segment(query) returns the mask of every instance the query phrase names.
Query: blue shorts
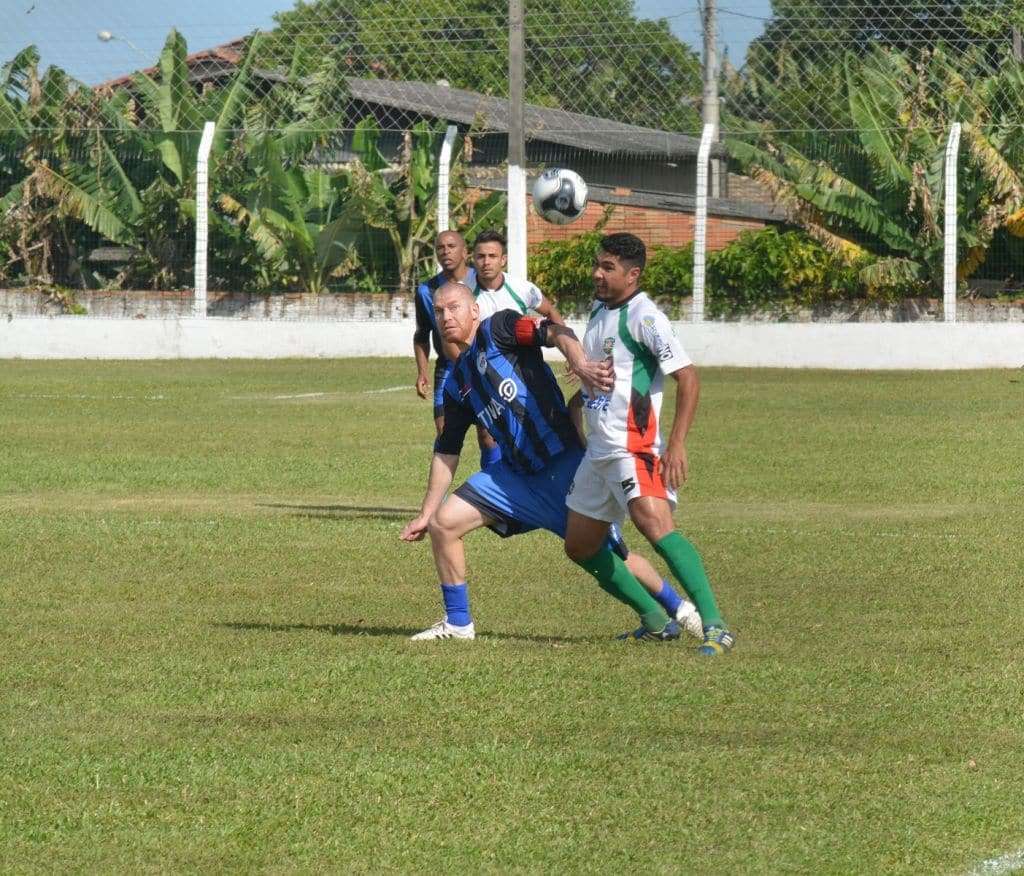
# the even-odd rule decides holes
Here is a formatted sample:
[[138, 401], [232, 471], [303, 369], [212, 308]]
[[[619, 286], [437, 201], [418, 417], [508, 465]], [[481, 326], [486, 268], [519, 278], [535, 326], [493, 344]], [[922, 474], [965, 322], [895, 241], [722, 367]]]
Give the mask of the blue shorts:
[[438, 358], [435, 362], [434, 375], [433, 413], [435, 419], [443, 416], [444, 410], [444, 393], [443, 388], [445, 380], [452, 370], [453, 364], [450, 360]]
[[[504, 538], [538, 529], [548, 530], [564, 540], [567, 524], [566, 497], [577, 469], [583, 457], [583, 450], [577, 449], [564, 452], [553, 458], [547, 468], [536, 474], [525, 474], [514, 471], [507, 461], [503, 459], [476, 473], [453, 492], [494, 521], [489, 527]], [[628, 557], [628, 551], [617, 527], [612, 525], [606, 545], [623, 558]]]

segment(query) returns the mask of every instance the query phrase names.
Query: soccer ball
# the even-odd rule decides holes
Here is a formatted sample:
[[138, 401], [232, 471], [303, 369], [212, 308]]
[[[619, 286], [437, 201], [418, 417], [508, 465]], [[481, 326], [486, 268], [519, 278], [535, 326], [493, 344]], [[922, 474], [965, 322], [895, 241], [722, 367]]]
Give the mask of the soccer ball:
[[588, 198], [588, 190], [585, 182], [578, 174], [571, 170], [559, 168], [545, 170], [535, 181], [532, 190], [534, 208], [541, 217], [554, 224], [566, 224], [576, 221], [584, 212]]

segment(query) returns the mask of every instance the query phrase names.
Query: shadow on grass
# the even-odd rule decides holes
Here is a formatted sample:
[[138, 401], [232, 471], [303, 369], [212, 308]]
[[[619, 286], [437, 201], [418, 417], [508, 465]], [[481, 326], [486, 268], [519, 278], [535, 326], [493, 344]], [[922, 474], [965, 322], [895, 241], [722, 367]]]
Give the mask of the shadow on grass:
[[337, 505], [299, 505], [276, 503], [257, 503], [259, 507], [294, 511], [296, 516], [317, 519], [365, 519], [410, 520], [418, 515], [420, 509], [413, 509], [372, 506]]
[[[420, 631], [423, 628], [379, 626], [366, 626], [358, 624], [285, 624], [242, 622], [223, 622], [212, 625], [219, 627], [240, 631], [277, 632], [316, 632], [332, 635], [353, 636], [394, 637], [406, 638]], [[610, 637], [600, 636], [542, 636], [487, 631], [479, 634], [482, 639], [521, 641], [553, 645], [607, 642]]]

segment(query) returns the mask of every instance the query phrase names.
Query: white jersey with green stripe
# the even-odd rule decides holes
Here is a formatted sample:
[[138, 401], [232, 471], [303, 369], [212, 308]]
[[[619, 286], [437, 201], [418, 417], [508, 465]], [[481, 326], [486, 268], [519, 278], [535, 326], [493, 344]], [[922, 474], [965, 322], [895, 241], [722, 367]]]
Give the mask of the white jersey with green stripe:
[[668, 319], [644, 292], [638, 292], [622, 303], [612, 308], [598, 302], [592, 311], [583, 341], [587, 359], [597, 360], [612, 357], [615, 370], [615, 384], [610, 394], [592, 395], [583, 387], [584, 413], [588, 428], [587, 455], [595, 460], [641, 454], [661, 455], [660, 418], [664, 376], [690, 365], [691, 361], [673, 331]]
[[474, 291], [480, 310], [481, 321], [502, 310], [511, 309], [525, 315], [530, 310], [536, 310], [543, 300], [543, 295], [537, 286], [525, 279], [512, 277], [504, 274], [502, 286], [495, 290], [483, 289], [477, 284]]

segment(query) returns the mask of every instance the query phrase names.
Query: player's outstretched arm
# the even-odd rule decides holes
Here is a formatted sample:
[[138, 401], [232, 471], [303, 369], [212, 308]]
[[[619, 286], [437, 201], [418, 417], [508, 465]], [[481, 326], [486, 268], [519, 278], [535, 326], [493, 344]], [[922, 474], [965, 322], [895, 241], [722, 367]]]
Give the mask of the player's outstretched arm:
[[563, 325], [547, 324], [546, 345], [556, 347], [565, 357], [571, 370], [579, 377], [582, 382], [598, 392], [603, 393], [611, 391], [614, 386], [614, 369], [610, 359], [599, 361], [588, 360], [581, 343], [571, 328]]
[[426, 533], [430, 519], [444, 499], [453, 480], [459, 461], [459, 455], [435, 453], [431, 462], [426, 493], [421, 506], [420, 514], [405, 527], [400, 535], [401, 539], [409, 542], [421, 540]]
[[547, 297], [542, 295], [540, 304], [535, 308], [537, 312], [556, 325], [564, 325], [564, 319], [556, 307]]
[[671, 373], [677, 384], [676, 401], [676, 410], [672, 428], [666, 447], [661, 459], [663, 479], [668, 487], [675, 490], [688, 479], [688, 460], [685, 441], [694, 419], [699, 399], [699, 379], [696, 369], [692, 364]]

